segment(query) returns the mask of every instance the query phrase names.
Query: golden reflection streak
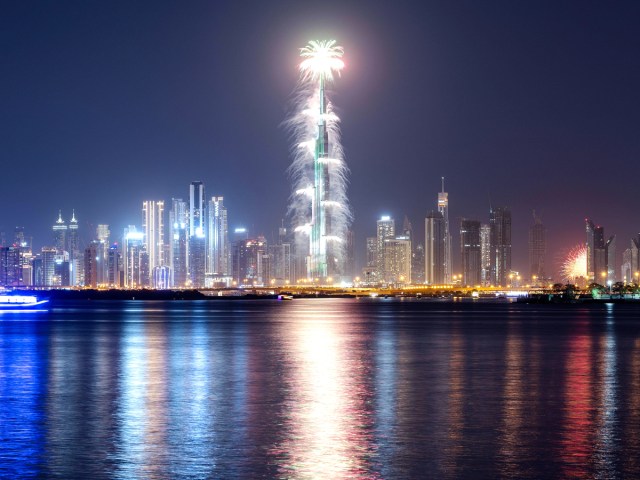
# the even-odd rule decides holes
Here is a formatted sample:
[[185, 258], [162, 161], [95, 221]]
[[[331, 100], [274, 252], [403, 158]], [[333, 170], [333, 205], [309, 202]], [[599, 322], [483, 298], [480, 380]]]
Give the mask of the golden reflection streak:
[[465, 397], [464, 393], [465, 383], [464, 375], [465, 353], [464, 337], [457, 325], [452, 329], [451, 342], [451, 351], [449, 359], [450, 382], [449, 389], [449, 416], [448, 435], [449, 443], [446, 458], [448, 458], [447, 472], [454, 476], [458, 470], [458, 459], [464, 452], [464, 436], [463, 431], [465, 426], [464, 417], [464, 407]]
[[[376, 478], [375, 474], [369, 471], [368, 457], [373, 447], [368, 429], [370, 422], [367, 407], [367, 397], [371, 396], [364, 381], [363, 361], [354, 355], [348, 342], [347, 324], [331, 319], [331, 311], [318, 309], [317, 301], [313, 307], [297, 313], [298, 318], [306, 318], [296, 322], [288, 333], [291, 337], [290, 354], [293, 361], [291, 383], [292, 388], [291, 411], [288, 421], [289, 435], [277, 449], [288, 452], [288, 465], [281, 465], [281, 474], [295, 478], [363, 478]], [[339, 319], [346, 318], [343, 314], [335, 317]], [[297, 302], [305, 306], [311, 303]]]
[[511, 326], [506, 341], [506, 366], [503, 399], [503, 424], [500, 449], [500, 454], [503, 458], [503, 474], [510, 478], [517, 477], [522, 459], [521, 457], [523, 440], [522, 434], [524, 411], [523, 407], [525, 390], [523, 352], [525, 346], [521, 334], [513, 331], [515, 327]]

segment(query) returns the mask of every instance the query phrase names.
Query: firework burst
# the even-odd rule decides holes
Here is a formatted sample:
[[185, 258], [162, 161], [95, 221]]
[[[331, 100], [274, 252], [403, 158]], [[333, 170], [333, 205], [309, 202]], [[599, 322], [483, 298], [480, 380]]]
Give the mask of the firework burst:
[[570, 282], [574, 282], [579, 278], [587, 278], [587, 250], [585, 245], [577, 245], [570, 250], [563, 263], [561, 269], [561, 273], [565, 281]]

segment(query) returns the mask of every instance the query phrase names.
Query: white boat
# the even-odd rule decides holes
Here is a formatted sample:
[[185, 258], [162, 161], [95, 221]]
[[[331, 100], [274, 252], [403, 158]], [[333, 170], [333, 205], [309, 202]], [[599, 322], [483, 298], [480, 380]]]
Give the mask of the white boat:
[[48, 299], [38, 299], [38, 297], [34, 295], [9, 295], [5, 294], [0, 296], [0, 311], [5, 310], [36, 310], [44, 308], [49, 301]]

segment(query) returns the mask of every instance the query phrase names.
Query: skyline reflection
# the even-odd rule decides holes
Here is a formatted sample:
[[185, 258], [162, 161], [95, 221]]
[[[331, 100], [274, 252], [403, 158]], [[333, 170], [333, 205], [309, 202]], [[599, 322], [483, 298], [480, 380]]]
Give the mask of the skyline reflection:
[[165, 303], [143, 302], [100, 305], [94, 310], [72, 308], [52, 313], [48, 322], [0, 322], [0, 439], [5, 447], [0, 452], [0, 477], [129, 478], [380, 478], [419, 477], [423, 471], [442, 478], [472, 478], [476, 475], [501, 478], [582, 477], [634, 477], [640, 475], [640, 399], [640, 329], [634, 310], [614, 306], [576, 309], [569, 320], [565, 309], [546, 309], [543, 321], [537, 308], [450, 305], [342, 299], [328, 300], [298, 300], [293, 302]]

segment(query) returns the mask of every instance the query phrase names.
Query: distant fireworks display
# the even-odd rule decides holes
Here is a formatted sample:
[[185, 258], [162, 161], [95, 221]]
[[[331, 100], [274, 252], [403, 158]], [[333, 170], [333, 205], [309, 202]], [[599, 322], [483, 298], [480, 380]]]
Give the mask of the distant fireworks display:
[[346, 194], [348, 169], [345, 163], [340, 139], [339, 120], [327, 97], [326, 86], [343, 68], [343, 48], [331, 41], [310, 41], [308, 45], [300, 50], [300, 55], [303, 59], [299, 66], [300, 78], [295, 98], [296, 109], [287, 122], [294, 138], [293, 161], [289, 171], [294, 183], [289, 212], [294, 223], [298, 248], [307, 250], [306, 265], [308, 278], [324, 278], [340, 274], [345, 250], [344, 242], [351, 219], [351, 214]]
[[576, 279], [581, 278], [587, 278], [587, 250], [585, 245], [577, 245], [570, 250], [561, 268], [561, 273], [565, 281], [570, 282], [575, 282]]

